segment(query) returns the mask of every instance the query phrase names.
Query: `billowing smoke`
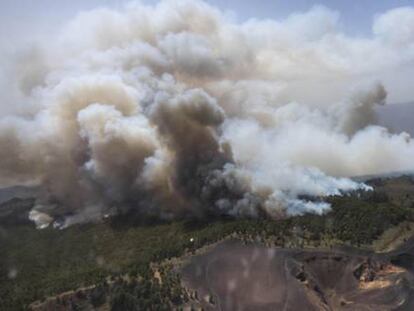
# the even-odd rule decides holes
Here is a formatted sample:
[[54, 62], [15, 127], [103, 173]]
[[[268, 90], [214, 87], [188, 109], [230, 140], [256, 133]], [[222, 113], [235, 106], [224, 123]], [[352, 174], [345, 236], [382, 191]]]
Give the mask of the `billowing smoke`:
[[[384, 104], [387, 95], [383, 86], [371, 79], [414, 60], [414, 9], [402, 8], [379, 15], [374, 22], [372, 38], [350, 38], [339, 31], [338, 14], [322, 7], [315, 7], [308, 12], [295, 14], [282, 21], [258, 20], [237, 23], [217, 9], [198, 1], [164, 1], [155, 6], [132, 4], [121, 10], [99, 9], [80, 14], [64, 27], [56, 37], [32, 46], [2, 68], [7, 77], [1, 81], [0, 158], [0, 182], [2, 186], [17, 184], [40, 184], [44, 193], [30, 217], [40, 223], [64, 215], [64, 225], [98, 219], [108, 214], [128, 211], [168, 218], [186, 215], [201, 217], [211, 214], [255, 217], [262, 216], [279, 217], [307, 212], [321, 213], [329, 209], [329, 204], [302, 199], [311, 196], [321, 197], [367, 187], [348, 178], [352, 176], [414, 169], [414, 144], [408, 134], [391, 135], [385, 128], [376, 125], [374, 106]], [[393, 21], [407, 24], [394, 28]]]

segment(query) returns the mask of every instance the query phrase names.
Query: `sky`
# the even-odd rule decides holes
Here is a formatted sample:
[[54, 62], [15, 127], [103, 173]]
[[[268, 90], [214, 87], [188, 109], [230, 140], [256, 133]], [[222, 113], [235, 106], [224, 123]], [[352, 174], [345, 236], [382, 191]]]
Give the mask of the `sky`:
[[[286, 1], [282, 0], [260, 0], [256, 1], [244, 0], [206, 0], [211, 4], [236, 16], [240, 22], [252, 18], [259, 18], [282, 19], [294, 12], [305, 11], [316, 5], [321, 5], [340, 12], [341, 20], [345, 32], [354, 35], [366, 36], [370, 34], [373, 17], [377, 14], [396, 7], [414, 5], [414, 0], [362, 0], [358, 1], [338, 0], [321, 0], [317, 1], [301, 0]], [[80, 11], [87, 10], [102, 6], [121, 7], [130, 0], [57, 0], [0, 0], [1, 31], [1, 35], [13, 39], [12, 35], [20, 28], [47, 30], [51, 30]], [[140, 2], [151, 4], [158, 2], [157, 0], [144, 0]]]
[[294, 12], [301, 11], [305, 11], [316, 5], [321, 5], [340, 12], [342, 22], [345, 31], [352, 34], [361, 35], [367, 35], [371, 33], [372, 18], [377, 14], [395, 7], [414, 5], [414, 1], [410, 0], [363, 0], [357, 1], [335, 0], [322, 0], [318, 1], [300, 0], [289, 1], [277, 0], [244, 1], [232, 0], [212, 0], [207, 1], [225, 9], [235, 11], [242, 19], [246, 19], [254, 17], [259, 18], [269, 18], [282, 19]]

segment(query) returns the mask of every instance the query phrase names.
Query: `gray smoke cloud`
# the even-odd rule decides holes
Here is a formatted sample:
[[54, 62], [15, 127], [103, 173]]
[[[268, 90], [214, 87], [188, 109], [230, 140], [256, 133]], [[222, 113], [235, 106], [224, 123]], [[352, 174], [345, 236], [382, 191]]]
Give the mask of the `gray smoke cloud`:
[[133, 210], [166, 218], [194, 215], [201, 217], [208, 214], [256, 217], [260, 216], [281, 217], [308, 212], [322, 213], [330, 208], [327, 203], [305, 201], [302, 196], [327, 196], [367, 187], [348, 178], [352, 176], [414, 169], [414, 144], [407, 133], [391, 134], [386, 129], [376, 125], [374, 107], [385, 103], [387, 93], [381, 84], [367, 78], [414, 60], [414, 36], [411, 28], [394, 26], [393, 20], [411, 26], [414, 22], [414, 8], [401, 8], [379, 15], [373, 22], [374, 37], [366, 39], [348, 37], [338, 30], [338, 14], [322, 7], [316, 7], [307, 12], [294, 14], [282, 21], [258, 20], [236, 23], [217, 9], [199, 1], [164, 1], [154, 6], [133, 3], [121, 10], [97, 9], [79, 14], [62, 29], [57, 37], [35, 44], [1, 67], [8, 79], [1, 79], [0, 158], [0, 185], [5, 186], [19, 184], [40, 184], [44, 192], [30, 216], [41, 227], [54, 218], [64, 216], [62, 226], [101, 219], [109, 214]]

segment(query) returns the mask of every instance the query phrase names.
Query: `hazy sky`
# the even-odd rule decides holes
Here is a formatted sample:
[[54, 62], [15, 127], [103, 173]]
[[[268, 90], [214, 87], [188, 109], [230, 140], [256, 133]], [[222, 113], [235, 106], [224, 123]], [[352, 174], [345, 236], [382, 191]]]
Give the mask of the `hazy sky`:
[[[206, 0], [210, 3], [224, 10], [232, 11], [241, 20], [252, 18], [266, 18], [281, 19], [294, 12], [307, 10], [313, 6], [322, 5], [340, 12], [342, 24], [345, 32], [355, 35], [369, 35], [371, 31], [372, 18], [377, 14], [396, 7], [414, 5], [414, 0], [362, 0], [358, 1], [340, 0], [293, 0], [289, 1], [281, 0], [260, 0], [256, 1], [246, 0]], [[120, 0], [9, 0], [0, 0], [1, 34], [7, 37], [12, 37], [13, 30], [17, 31], [23, 27], [31, 29], [50, 30], [55, 26], [82, 10], [105, 6], [118, 7], [131, 1]], [[142, 3], [156, 3], [158, 0], [143, 0]]]

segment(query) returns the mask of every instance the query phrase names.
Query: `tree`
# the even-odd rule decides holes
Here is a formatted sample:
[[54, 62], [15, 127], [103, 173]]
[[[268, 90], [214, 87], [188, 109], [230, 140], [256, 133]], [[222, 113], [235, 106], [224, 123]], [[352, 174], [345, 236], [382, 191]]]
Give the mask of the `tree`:
[[139, 309], [139, 301], [135, 297], [128, 293], [123, 292], [125, 291], [120, 291], [119, 293], [115, 294], [111, 301], [111, 311], [138, 311]]

